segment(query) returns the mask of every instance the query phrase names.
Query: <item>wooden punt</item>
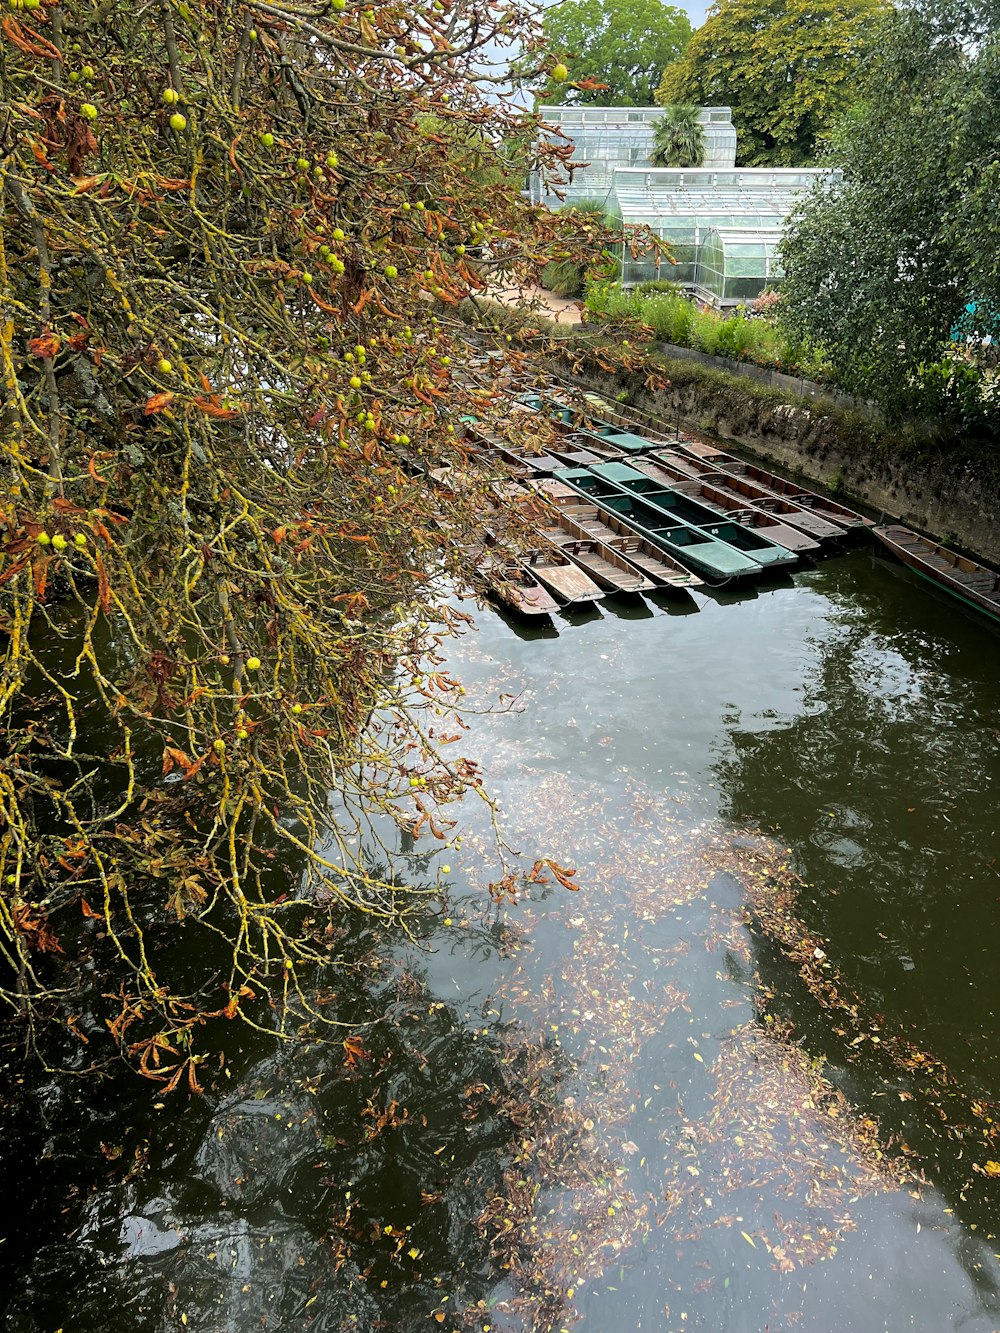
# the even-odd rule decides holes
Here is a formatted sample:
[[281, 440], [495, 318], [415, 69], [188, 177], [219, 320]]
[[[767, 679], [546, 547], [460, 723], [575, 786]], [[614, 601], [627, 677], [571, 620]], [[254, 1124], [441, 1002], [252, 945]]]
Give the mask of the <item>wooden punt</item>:
[[609, 592], [634, 594], [656, 590], [657, 584], [633, 565], [614, 547], [588, 534], [567, 516], [553, 513], [550, 525], [538, 528], [539, 535], [544, 541], [558, 547], [598, 585]]
[[562, 460], [562, 467], [588, 467], [603, 461], [608, 461], [609, 454], [593, 452], [584, 448], [568, 448], [556, 447], [549, 443], [548, 452], [555, 458]]
[[[705, 464], [674, 450], [655, 452], [648, 461], [649, 465], [657, 464], [669, 478], [673, 478], [673, 483], [695, 480], [730, 494], [738, 501], [779, 517], [784, 522], [804, 532], [819, 542], [832, 541], [844, 537], [846, 528], [832, 518], [815, 512], [784, 496], [778, 496], [761, 485], [743, 477], [708, 468]], [[641, 460], [645, 466], [648, 460]]]
[[584, 499], [579, 492], [559, 481], [547, 479], [535, 484], [536, 491], [559, 513], [555, 520], [566, 533], [581, 540], [594, 540], [614, 552], [659, 589], [682, 591], [703, 586], [703, 580], [661, 548], [639, 534], [621, 518]]
[[546, 616], [558, 611], [558, 604], [549, 592], [520, 561], [510, 558], [499, 557], [482, 548], [476, 560], [476, 567], [490, 592], [505, 604], [525, 616]]
[[754, 560], [761, 566], [772, 567], [793, 564], [797, 558], [793, 552], [751, 528], [746, 528], [733, 521], [720, 516], [716, 510], [639, 472], [628, 463], [599, 464], [591, 470], [594, 476], [610, 483], [663, 513], [668, 521], [687, 525], [701, 532], [706, 532]]
[[804, 487], [702, 442], [682, 440], [678, 446], [680, 450], [707, 463], [712, 469], [755, 482], [774, 495], [788, 498], [801, 507], [815, 510], [832, 519], [847, 530], [875, 528], [875, 521], [840, 503]]
[[546, 542], [537, 547], [522, 559], [521, 563], [528, 574], [552, 592], [558, 600], [570, 604], [593, 602], [602, 599], [605, 590], [577, 563], [559, 546]]
[[758, 529], [772, 541], [799, 554], [819, 550], [819, 542], [805, 532], [727, 490], [717, 488], [700, 479], [681, 480], [671, 475], [666, 468], [652, 460], [638, 459], [634, 465], [636, 469], [652, 479], [698, 501], [708, 508], [742, 526]]
[[1000, 574], [976, 562], [926, 538], [901, 525], [888, 525], [874, 528], [874, 536], [905, 564], [923, 577], [1000, 623]]
[[571, 469], [557, 475], [558, 479], [577, 489], [593, 503], [623, 519], [641, 535], [666, 551], [681, 563], [712, 579], [723, 581], [760, 575], [762, 565], [742, 552], [718, 535], [677, 521], [660, 509], [587, 469]]

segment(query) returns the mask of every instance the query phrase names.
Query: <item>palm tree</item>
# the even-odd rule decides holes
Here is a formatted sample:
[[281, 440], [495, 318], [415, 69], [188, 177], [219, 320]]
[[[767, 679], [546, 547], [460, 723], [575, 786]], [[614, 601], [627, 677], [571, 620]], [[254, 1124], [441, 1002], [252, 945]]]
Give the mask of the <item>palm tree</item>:
[[701, 166], [705, 156], [705, 145], [703, 128], [699, 119], [699, 107], [688, 105], [669, 105], [664, 108], [663, 115], [655, 121], [653, 128], [654, 141], [650, 159], [654, 165], [661, 167], [694, 168]]

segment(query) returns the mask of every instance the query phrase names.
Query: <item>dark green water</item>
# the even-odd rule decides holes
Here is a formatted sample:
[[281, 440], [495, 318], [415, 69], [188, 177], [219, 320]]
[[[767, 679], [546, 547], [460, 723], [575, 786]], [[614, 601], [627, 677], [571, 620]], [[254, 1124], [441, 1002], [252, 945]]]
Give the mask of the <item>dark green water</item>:
[[[577, 868], [578, 894], [550, 882], [502, 909], [484, 905], [486, 881], [498, 878], [483, 814], [470, 803], [462, 845], [416, 858], [453, 884], [453, 901], [421, 944], [347, 938], [361, 964], [338, 988], [337, 1013], [365, 1052], [351, 1066], [339, 1045], [279, 1048], [234, 1030], [228, 1066], [204, 1099], [165, 1098], [123, 1077], [94, 1088], [28, 1069], [4, 1129], [0, 1302], [3, 1327], [33, 1333], [300, 1330], [668, 1330], [997, 1330], [1000, 1321], [1000, 1187], [993, 1122], [1000, 1121], [1000, 637], [883, 560], [864, 552], [831, 560], [747, 597], [705, 598], [699, 615], [671, 602], [619, 604], [558, 620], [558, 633], [525, 630], [488, 611], [450, 654], [474, 710], [503, 692], [516, 698], [508, 712], [472, 714], [459, 750], [485, 762], [512, 847]], [[787, 956], [745, 913], [748, 884], [767, 892], [783, 873], [798, 884], [798, 924], [822, 943], [821, 975], [837, 976], [843, 1007], [817, 999]], [[897, 1056], [905, 1048], [941, 1063], [932, 1078]]]

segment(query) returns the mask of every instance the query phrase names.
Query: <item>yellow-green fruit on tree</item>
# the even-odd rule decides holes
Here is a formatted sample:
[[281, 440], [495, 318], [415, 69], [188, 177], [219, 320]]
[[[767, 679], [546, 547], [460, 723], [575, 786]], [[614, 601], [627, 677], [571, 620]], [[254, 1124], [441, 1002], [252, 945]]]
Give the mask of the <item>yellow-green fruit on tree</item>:
[[552, 68], [551, 77], [554, 82], [561, 83], [566, 81], [569, 72], [567, 67], [564, 63], [559, 63]]

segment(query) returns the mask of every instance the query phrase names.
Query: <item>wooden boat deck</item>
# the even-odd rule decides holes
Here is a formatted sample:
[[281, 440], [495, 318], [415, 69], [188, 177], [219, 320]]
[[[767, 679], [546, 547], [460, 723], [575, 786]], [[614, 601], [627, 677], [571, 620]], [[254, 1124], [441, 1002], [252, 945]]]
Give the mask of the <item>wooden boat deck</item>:
[[702, 579], [667, 552], [647, 539], [621, 518], [584, 499], [575, 489], [557, 480], [546, 479], [535, 483], [536, 493], [545, 497], [558, 512], [558, 521], [566, 530], [582, 539], [597, 540], [614, 551], [659, 588], [679, 591], [702, 586]]
[[935, 583], [1000, 620], [1000, 574], [901, 525], [888, 525], [875, 528], [875, 536], [909, 566]]
[[645, 475], [697, 501], [741, 526], [759, 529], [770, 540], [790, 551], [801, 554], [820, 549], [818, 541], [806, 533], [732, 492], [717, 488], [700, 478], [681, 480], [670, 475], [668, 470], [651, 460], [639, 459], [633, 466]]
[[531, 551], [522, 561], [523, 566], [531, 577], [535, 578], [561, 601], [570, 604], [593, 602], [601, 599], [605, 594], [603, 588], [596, 582], [558, 546], [547, 543]]

